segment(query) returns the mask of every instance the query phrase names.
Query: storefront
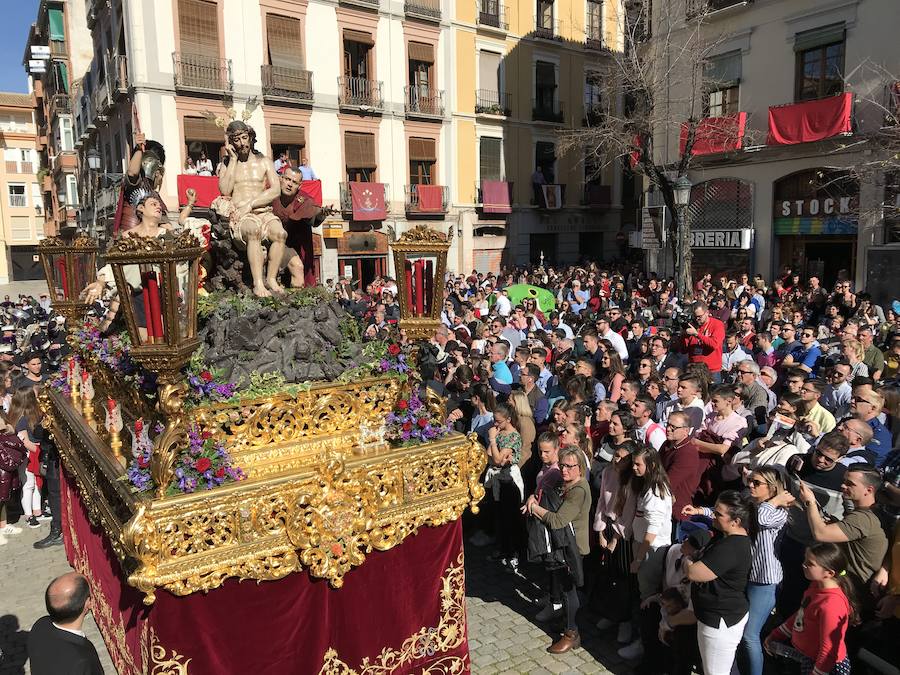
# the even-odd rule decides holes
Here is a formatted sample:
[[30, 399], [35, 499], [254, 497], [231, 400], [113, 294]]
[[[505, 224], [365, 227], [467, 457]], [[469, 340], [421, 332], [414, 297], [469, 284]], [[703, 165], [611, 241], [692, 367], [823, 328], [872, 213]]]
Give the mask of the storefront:
[[383, 276], [387, 274], [388, 239], [384, 233], [373, 231], [362, 232], [353, 231], [345, 233], [338, 243], [338, 274], [350, 278], [354, 287], [363, 289], [374, 280], [376, 276]]
[[788, 265], [805, 278], [814, 275], [819, 277], [823, 285], [829, 289], [838, 278], [854, 278], [856, 263], [856, 244], [859, 213], [859, 184], [845, 172], [826, 168], [804, 170], [784, 177], [774, 182], [774, 204], [773, 223], [779, 266]]
[[752, 261], [753, 193], [752, 183], [732, 178], [716, 178], [694, 185], [691, 192], [691, 198], [686, 215], [691, 234], [692, 272], [695, 278], [710, 273], [715, 278], [723, 275], [732, 278], [751, 271]]

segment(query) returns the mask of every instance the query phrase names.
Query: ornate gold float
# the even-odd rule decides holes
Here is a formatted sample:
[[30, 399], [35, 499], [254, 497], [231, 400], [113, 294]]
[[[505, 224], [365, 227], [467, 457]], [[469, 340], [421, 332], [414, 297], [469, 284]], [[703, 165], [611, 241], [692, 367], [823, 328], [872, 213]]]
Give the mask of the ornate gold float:
[[133, 493], [124, 478], [123, 468], [104, 439], [86, 424], [81, 412], [66, 395], [48, 389], [41, 397], [66, 470], [74, 478], [93, 524], [105, 530], [130, 584], [145, 593], [145, 604], [153, 603], [158, 588], [180, 595], [218, 588], [227, 578], [273, 580], [304, 569], [339, 588], [347, 571], [363, 563], [370, 551], [391, 549], [423, 526], [438, 526], [458, 518], [467, 507], [475, 505], [485, 493], [478, 480], [486, 458], [478, 440], [456, 434], [431, 443], [395, 449], [383, 443], [360, 445], [358, 425], [377, 415], [396, 398], [396, 381], [386, 377], [350, 385], [322, 384], [298, 394], [230, 405], [220, 404], [194, 409], [188, 416], [222, 441], [248, 474], [248, 479], [211, 490], [162, 498]]

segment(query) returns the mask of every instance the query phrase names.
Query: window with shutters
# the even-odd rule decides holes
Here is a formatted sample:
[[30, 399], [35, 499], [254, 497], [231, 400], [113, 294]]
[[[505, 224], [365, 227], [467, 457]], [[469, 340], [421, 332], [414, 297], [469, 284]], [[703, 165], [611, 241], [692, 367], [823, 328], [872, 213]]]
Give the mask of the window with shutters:
[[552, 0], [536, 0], [536, 29], [540, 32], [546, 32], [553, 35], [553, 4]]
[[735, 51], [709, 59], [706, 63], [704, 69], [704, 117], [720, 117], [737, 114], [739, 110], [739, 98], [742, 69], [741, 52]]
[[502, 139], [498, 138], [482, 136], [479, 140], [479, 174], [481, 181], [490, 180], [496, 181], [503, 180], [502, 159]]
[[10, 216], [10, 232], [12, 241], [29, 241], [32, 237], [32, 226], [30, 216]]
[[344, 65], [344, 76], [354, 78], [367, 79], [370, 71], [370, 56], [374, 42], [371, 36], [357, 31], [345, 30], [343, 51]]
[[586, 41], [589, 47], [599, 48], [603, 45], [602, 32], [602, 2], [598, 0], [588, 0], [587, 5]]
[[217, 58], [220, 53], [219, 45], [218, 8], [217, 3], [209, 0], [178, 0], [178, 9], [180, 44], [180, 49], [183, 54], [198, 55]]
[[282, 152], [287, 152], [291, 166], [296, 167], [300, 165], [300, 160], [306, 145], [304, 128], [299, 126], [273, 124], [270, 128], [270, 132], [271, 156], [276, 158], [280, 156]]
[[841, 36], [839, 41], [814, 46], [797, 51], [796, 62], [796, 101], [802, 101], [823, 98], [839, 94], [844, 90], [843, 77], [845, 46], [844, 40]]
[[434, 171], [436, 163], [436, 143], [435, 139], [415, 138], [409, 138], [409, 158], [410, 166], [409, 185], [416, 185], [420, 184], [429, 185], [434, 183]]
[[189, 156], [196, 161], [200, 159], [200, 155], [203, 151], [215, 165], [220, 158], [224, 147], [224, 131], [217, 126], [214, 121], [200, 117], [185, 117], [183, 122], [185, 145], [185, 157]]
[[535, 65], [535, 108], [539, 110], [548, 111], [554, 111], [554, 101], [556, 93], [556, 82], [555, 67], [553, 63], [538, 61]]
[[280, 68], [299, 70], [304, 69], [304, 56], [302, 26], [300, 19], [291, 17], [267, 14], [266, 23], [269, 63]]
[[344, 140], [345, 158], [345, 164], [348, 182], [376, 182], [377, 162], [375, 148], [375, 139], [374, 134], [354, 132], [345, 132]]
[[11, 184], [8, 185], [9, 197], [9, 203], [10, 207], [28, 207], [28, 201], [25, 184]]

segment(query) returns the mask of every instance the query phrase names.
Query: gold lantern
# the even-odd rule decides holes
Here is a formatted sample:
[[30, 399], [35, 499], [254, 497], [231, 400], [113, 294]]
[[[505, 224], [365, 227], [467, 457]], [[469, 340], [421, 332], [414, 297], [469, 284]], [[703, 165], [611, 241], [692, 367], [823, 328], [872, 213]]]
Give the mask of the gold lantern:
[[197, 331], [199, 264], [204, 248], [192, 233], [185, 231], [176, 235], [168, 235], [161, 238], [123, 237], [112, 242], [105, 258], [113, 271], [123, 313], [132, 344], [130, 355], [147, 369], [157, 375], [159, 410], [166, 424], [165, 429], [156, 440], [150, 469], [159, 497], [163, 496], [172, 478], [174, 462], [179, 451], [188, 444], [183, 405], [188, 388], [180, 372], [200, 343]]
[[96, 241], [80, 232], [72, 240], [56, 236], [43, 238], [40, 242], [38, 248], [52, 303], [53, 309], [66, 319], [69, 331], [75, 329], [71, 322], [83, 316], [90, 306], [82, 298], [83, 290], [96, 279], [96, 260], [98, 249]]
[[452, 226], [446, 235], [423, 224], [419, 225], [403, 234], [392, 245], [398, 287], [400, 310], [400, 326], [410, 339], [430, 339], [440, 324], [444, 281], [448, 251], [452, 240]]

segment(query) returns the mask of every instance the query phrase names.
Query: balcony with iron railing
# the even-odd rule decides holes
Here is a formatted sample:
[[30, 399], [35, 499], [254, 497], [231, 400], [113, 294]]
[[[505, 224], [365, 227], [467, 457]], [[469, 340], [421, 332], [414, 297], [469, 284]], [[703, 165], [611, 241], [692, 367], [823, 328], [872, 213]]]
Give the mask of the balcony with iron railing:
[[313, 72], [306, 70], [265, 64], [261, 67], [263, 94], [264, 98], [281, 100], [289, 102], [301, 102], [312, 103], [314, 98], [313, 79]]
[[[480, 208], [484, 206], [484, 196], [483, 181], [475, 182], [475, 205]], [[511, 208], [513, 202], [514, 186], [515, 182], [499, 181], [505, 183], [508, 191], [508, 202]]]
[[561, 31], [561, 22], [558, 20], [548, 20], [539, 17], [536, 21], [535, 27], [532, 35], [536, 38], [552, 40], [562, 40]]
[[709, 17], [720, 11], [737, 7], [742, 7], [749, 4], [754, 0], [688, 0], [686, 7], [686, 15], [688, 19], [694, 19], [702, 16]]
[[339, 0], [339, 3], [343, 5], [352, 5], [359, 6], [371, 9], [379, 9], [380, 0]]
[[478, 7], [477, 22], [479, 26], [505, 31], [509, 30], [508, 9], [500, 0], [478, 0]]
[[445, 109], [444, 104], [444, 91], [432, 89], [425, 87], [412, 85], [404, 87], [404, 97], [405, 111], [408, 116], [431, 117], [443, 117]]
[[585, 29], [585, 48], [590, 50], [601, 51], [608, 51], [608, 47], [604, 43], [602, 29], [600, 25], [589, 24]]
[[502, 116], [511, 116], [510, 100], [510, 93], [494, 91], [489, 89], [476, 89], [475, 106], [475, 113]]
[[60, 114], [71, 114], [72, 109], [71, 100], [67, 94], [56, 93], [50, 100], [49, 113], [51, 118]]
[[564, 123], [564, 108], [562, 102], [558, 100], [549, 101], [545, 100], [533, 99], [532, 118], [534, 121], [538, 121], [556, 123]]
[[382, 92], [383, 86], [381, 81], [371, 80], [361, 77], [339, 77], [338, 81], [339, 91], [339, 105], [346, 107], [352, 107], [362, 109], [383, 109], [384, 101]]
[[436, 186], [441, 188], [441, 202], [439, 208], [436, 206], [432, 207], [420, 204], [418, 185], [404, 185], [405, 203], [405, 210], [407, 214], [424, 215], [441, 215], [446, 214], [449, 210], [449, 186]]
[[[346, 216], [353, 213], [353, 209], [351, 191], [349, 182], [341, 182], [339, 185], [339, 197], [341, 212]], [[381, 186], [384, 192], [384, 198], [385, 210], [390, 211], [389, 184], [383, 183], [371, 182], [375, 186]]]
[[440, 21], [441, 17], [441, 11], [440, 0], [405, 0], [404, 5], [405, 14], [412, 17], [421, 18], [434, 21]]
[[28, 206], [28, 200], [27, 195], [21, 194], [9, 194], [9, 203], [10, 207], [17, 208], [23, 208]]
[[232, 67], [232, 60], [196, 54], [173, 52], [174, 84], [176, 89], [210, 93], [231, 92], [233, 88]]
[[67, 46], [65, 40], [50, 40], [49, 43], [51, 56], [62, 57], [67, 56]]
[[585, 183], [582, 199], [582, 204], [588, 206], [598, 206], [609, 207], [612, 203], [612, 191], [611, 186], [594, 183]]

